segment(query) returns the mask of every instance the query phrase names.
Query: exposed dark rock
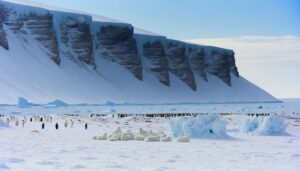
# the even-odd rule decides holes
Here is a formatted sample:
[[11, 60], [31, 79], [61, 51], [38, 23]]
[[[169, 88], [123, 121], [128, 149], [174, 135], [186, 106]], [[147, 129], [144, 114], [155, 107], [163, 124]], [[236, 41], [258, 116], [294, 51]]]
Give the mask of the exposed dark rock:
[[5, 8], [4, 5], [0, 4], [0, 47], [1, 45], [4, 49], [8, 50], [9, 48], [8, 42], [6, 36], [6, 34], [3, 28], [3, 24], [6, 19], [7, 19], [9, 11], [8, 13], [8, 9]]
[[210, 58], [211, 58], [209, 62], [206, 67], [206, 71], [211, 74], [215, 75], [225, 82], [227, 85], [231, 86], [230, 66], [229, 58], [227, 57], [226, 52], [226, 51], [220, 49], [215, 49], [211, 51]]
[[4, 49], [8, 50], [9, 48], [8, 42], [6, 36], [6, 34], [4, 30], [0, 28], [0, 47], [1, 45]]
[[45, 48], [44, 49], [46, 53], [50, 56], [55, 63], [59, 65], [61, 60], [59, 54], [57, 38], [56, 33], [53, 28], [53, 15], [48, 13], [46, 14], [37, 14], [33, 12], [21, 15], [17, 15], [15, 11], [13, 11], [9, 14], [9, 18], [5, 23], [13, 32], [17, 34], [30, 35], [40, 42]]
[[179, 78], [193, 90], [195, 91], [196, 89], [196, 84], [194, 78], [193, 72], [192, 72], [190, 64], [188, 59], [186, 56], [186, 51], [185, 44], [183, 43], [171, 40], [168, 40], [167, 44], [166, 45], [166, 57], [168, 61], [169, 71]]
[[3, 22], [8, 18], [9, 10], [2, 4], [0, 4], [0, 22], [1, 26], [0, 27], [2, 27]]
[[107, 25], [105, 26], [101, 26], [99, 30], [96, 34], [96, 39], [97, 41], [96, 48], [101, 51], [100, 56], [108, 60], [116, 62], [123, 66], [133, 74], [137, 79], [142, 80], [143, 78], [141, 61], [138, 55], [137, 49], [137, 45], [136, 41], [133, 36], [133, 27], [128, 25], [120, 26], [122, 25]]
[[205, 70], [205, 53], [203, 48], [197, 47], [199, 48], [189, 47], [187, 51], [187, 55], [189, 59], [192, 70], [202, 78], [203, 80], [208, 81], [207, 78], [207, 76]]
[[237, 66], [236, 68], [234, 53], [234, 52], [230, 50], [226, 52], [225, 51], [225, 56], [227, 57], [229, 61], [230, 69], [231, 73], [232, 73], [237, 77], [239, 77], [239, 74]]
[[148, 42], [143, 44], [143, 56], [150, 62], [149, 69], [159, 81], [165, 85], [169, 86], [170, 85], [169, 76], [168, 66], [168, 62], [165, 56], [165, 49], [163, 45], [160, 41], [156, 41], [154, 42]]
[[87, 20], [83, 20], [82, 17], [77, 18], [69, 16], [63, 19], [60, 24], [61, 32], [61, 39], [63, 44], [68, 48], [68, 52], [66, 53], [67, 57], [74, 60], [78, 60], [86, 64], [95, 66], [96, 68], [95, 61], [93, 55], [93, 45], [91, 33], [90, 28], [90, 26]]

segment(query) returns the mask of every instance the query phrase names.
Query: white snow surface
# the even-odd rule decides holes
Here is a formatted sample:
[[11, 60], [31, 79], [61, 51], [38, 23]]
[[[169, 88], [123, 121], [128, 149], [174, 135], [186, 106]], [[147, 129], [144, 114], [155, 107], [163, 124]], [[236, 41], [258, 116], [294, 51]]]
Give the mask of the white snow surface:
[[32, 104], [30, 108], [23, 108], [16, 105], [0, 105], [0, 113], [5, 114], [20, 114], [24, 115], [29, 114], [38, 114], [42, 113], [53, 114], [66, 114], [70, 113], [81, 114], [92, 114], [96, 113], [101, 114], [113, 114], [120, 113], [135, 114], [158, 113], [187, 113], [185, 112], [194, 113], [230, 113], [237, 114], [260, 113], [271, 113], [281, 115], [300, 116], [300, 101], [293, 101], [285, 100], [281, 103], [234, 103], [214, 104], [210, 103], [196, 104], [154, 104], [147, 105], [141, 104], [133, 104], [125, 103], [119, 104], [108, 101], [101, 105], [92, 105], [86, 104], [72, 105], [68, 105], [60, 106], [53, 104], [47, 104], [40, 106], [32, 106]]
[[6, 123], [0, 118], [0, 129], [3, 128], [9, 128], [9, 125]]
[[[186, 171], [192, 170], [221, 171], [227, 170], [234, 171], [247, 171], [251, 170], [270, 171], [280, 171], [285, 170], [294, 171], [298, 171], [300, 166], [300, 151], [299, 147], [300, 143], [299, 119], [284, 117], [285, 122], [288, 123], [287, 132], [292, 136], [250, 136], [239, 132], [238, 127], [241, 120], [249, 116], [241, 115], [232, 115], [223, 117], [228, 123], [226, 128], [228, 134], [235, 139], [192, 139], [190, 143], [178, 143], [175, 138], [172, 142], [117, 141], [117, 142], [93, 140], [93, 136], [105, 133], [111, 134], [118, 126], [124, 131], [129, 130], [137, 132], [139, 128], [156, 132], [163, 131], [170, 135], [169, 119], [161, 118], [157, 118], [149, 119], [141, 117], [133, 117], [120, 119], [109, 117], [105, 117], [91, 118], [83, 115], [74, 117], [58, 115], [53, 115], [53, 123], [46, 122], [45, 130], [41, 130], [41, 122], [30, 122], [27, 115], [27, 121], [24, 127], [20, 126], [16, 127], [12, 121], [11, 124], [12, 128], [8, 129], [4, 128], [0, 130], [0, 170], [28, 171], [55, 170], [120, 170], [141, 171], [173, 170]], [[73, 128], [63, 126], [65, 121], [71, 119], [75, 120]], [[59, 130], [54, 130], [54, 125], [57, 121], [60, 126]], [[83, 129], [86, 122], [89, 125], [88, 130]], [[19, 120], [24, 116], [18, 116]]]

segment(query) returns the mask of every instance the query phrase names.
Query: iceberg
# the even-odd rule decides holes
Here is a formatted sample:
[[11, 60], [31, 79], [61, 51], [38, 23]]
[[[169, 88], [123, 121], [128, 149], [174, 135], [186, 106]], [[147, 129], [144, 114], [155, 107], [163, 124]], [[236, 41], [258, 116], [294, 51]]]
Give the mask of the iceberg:
[[282, 135], [288, 135], [286, 130], [287, 124], [285, 124], [283, 118], [279, 116], [275, 115], [271, 115], [271, 116], [259, 118], [249, 119], [243, 120], [240, 125], [240, 132], [253, 135], [271, 136]]
[[207, 115], [199, 116], [192, 118], [184, 118], [184, 117], [172, 119], [170, 122], [170, 124], [172, 132], [174, 138], [177, 138], [183, 136], [189, 136], [192, 138], [199, 138], [197, 139], [206, 138], [213, 138], [222, 139], [230, 137], [227, 135], [226, 128], [226, 121], [221, 118], [220, 115], [216, 114], [211, 114], [213, 115]]

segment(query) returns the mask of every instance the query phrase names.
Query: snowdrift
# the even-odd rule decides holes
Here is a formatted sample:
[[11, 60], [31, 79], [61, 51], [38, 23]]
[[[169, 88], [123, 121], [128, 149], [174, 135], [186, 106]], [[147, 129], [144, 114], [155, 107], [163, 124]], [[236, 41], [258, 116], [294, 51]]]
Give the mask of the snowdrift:
[[198, 139], [205, 138], [222, 139], [230, 137], [227, 135], [226, 128], [226, 121], [221, 118], [220, 115], [215, 114], [213, 115], [206, 115], [200, 116], [193, 118], [176, 118], [171, 120], [170, 123], [171, 128], [174, 139], [175, 138], [183, 136], [189, 136], [192, 138], [200, 138]]
[[240, 125], [240, 132], [253, 135], [271, 136], [276, 135], [287, 135], [286, 129], [287, 125], [286, 123], [285, 125], [283, 118], [280, 117], [275, 115], [271, 115], [271, 116], [261, 118], [247, 119], [243, 120]]

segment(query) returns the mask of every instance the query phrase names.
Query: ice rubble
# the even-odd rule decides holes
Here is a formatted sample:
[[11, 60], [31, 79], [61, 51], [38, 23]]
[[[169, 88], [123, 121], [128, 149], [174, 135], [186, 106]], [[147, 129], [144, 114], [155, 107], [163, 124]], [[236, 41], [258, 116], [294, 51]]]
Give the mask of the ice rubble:
[[271, 116], [259, 118], [249, 119], [242, 120], [240, 124], [240, 132], [253, 135], [262, 135], [266, 136], [279, 135], [287, 135], [286, 129], [287, 125], [286, 123], [285, 125], [283, 118], [280, 117], [276, 115], [271, 115]]
[[212, 115], [206, 115], [200, 116], [193, 118], [184, 118], [184, 117], [172, 119], [170, 122], [170, 124], [172, 132], [174, 138], [176, 138], [184, 136], [189, 136], [192, 138], [213, 138], [222, 139], [230, 137], [227, 135], [226, 128], [226, 121], [221, 118], [220, 115], [214, 114]]

